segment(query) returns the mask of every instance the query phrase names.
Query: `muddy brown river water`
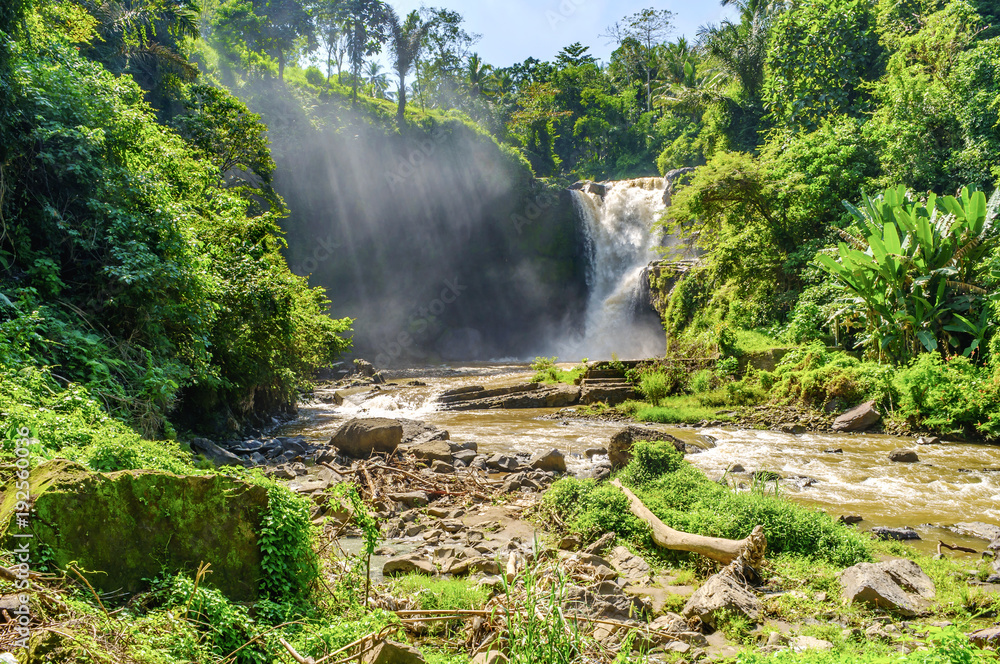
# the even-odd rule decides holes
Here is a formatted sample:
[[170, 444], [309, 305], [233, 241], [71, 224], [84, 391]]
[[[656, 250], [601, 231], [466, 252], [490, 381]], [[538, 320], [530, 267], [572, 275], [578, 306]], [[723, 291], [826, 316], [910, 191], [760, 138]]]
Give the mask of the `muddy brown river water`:
[[[796, 435], [721, 427], [701, 429], [655, 426], [691, 443], [708, 436], [716, 439], [715, 447], [686, 458], [713, 478], [721, 477], [730, 466], [740, 463], [747, 471], [768, 470], [814, 478], [817, 482], [808, 488], [781, 481], [779, 490], [796, 502], [818, 508], [834, 515], [857, 515], [864, 518], [861, 528], [912, 526], [923, 539], [912, 544], [924, 550], [933, 550], [938, 540], [983, 549], [984, 541], [954, 534], [945, 527], [961, 521], [980, 521], [1000, 525], [1000, 446], [953, 443], [918, 447], [920, 462], [911, 464], [893, 463], [888, 460], [890, 450], [915, 447], [914, 439], [875, 435], [819, 434]], [[537, 452], [557, 448], [567, 453], [570, 471], [589, 465], [582, 453], [589, 448], [604, 446], [623, 424], [561, 417], [553, 409], [444, 412], [437, 409], [434, 397], [444, 391], [473, 384], [491, 388], [525, 382], [533, 375], [529, 367], [517, 363], [412, 370], [398, 375], [379, 391], [363, 388], [340, 392], [347, 398], [341, 406], [314, 402], [301, 408], [298, 420], [281, 428], [280, 435], [300, 435], [325, 443], [344, 420], [356, 417], [406, 418], [426, 421], [448, 430], [456, 442], [475, 441], [483, 453]], [[421, 386], [408, 386], [409, 381], [420, 381]], [[824, 452], [841, 448], [841, 455]]]

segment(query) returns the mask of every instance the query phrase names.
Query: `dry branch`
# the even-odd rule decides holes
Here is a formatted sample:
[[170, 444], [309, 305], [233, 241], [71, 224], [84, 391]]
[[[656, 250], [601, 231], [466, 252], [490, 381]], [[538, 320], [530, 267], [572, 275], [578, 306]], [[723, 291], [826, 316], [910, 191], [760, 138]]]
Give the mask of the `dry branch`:
[[629, 500], [630, 510], [635, 516], [644, 521], [651, 527], [653, 539], [657, 545], [667, 549], [697, 553], [726, 565], [730, 564], [747, 549], [755, 546], [754, 534], [742, 540], [733, 540], [696, 535], [675, 530], [666, 525], [648, 509], [636, 495], [622, 485], [617, 479], [611, 483], [620, 489]]

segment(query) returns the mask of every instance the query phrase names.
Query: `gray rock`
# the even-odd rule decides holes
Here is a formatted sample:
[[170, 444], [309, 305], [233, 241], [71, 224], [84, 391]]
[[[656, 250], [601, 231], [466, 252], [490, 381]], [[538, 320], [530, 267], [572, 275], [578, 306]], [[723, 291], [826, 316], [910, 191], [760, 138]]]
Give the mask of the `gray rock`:
[[383, 453], [390, 454], [396, 451], [402, 439], [403, 429], [399, 421], [383, 418], [352, 419], [340, 427], [331, 440], [331, 445], [347, 455], [356, 458], [368, 458], [375, 453]]
[[893, 462], [902, 463], [914, 463], [919, 461], [918, 453], [914, 450], [908, 449], [899, 449], [897, 450], [893, 450], [889, 455], [889, 460]]
[[416, 573], [429, 576], [433, 576], [437, 574], [437, 570], [433, 563], [426, 559], [416, 554], [410, 554], [389, 559], [383, 566], [383, 575], [387, 577]]
[[485, 463], [487, 468], [491, 470], [506, 472], [515, 472], [521, 465], [519, 460], [515, 457], [497, 453], [487, 459]]
[[809, 636], [792, 637], [789, 641], [789, 647], [795, 652], [803, 652], [809, 650], [827, 651], [832, 650], [833, 646], [831, 642], [821, 639]]
[[403, 433], [401, 444], [408, 445], [417, 445], [432, 441], [443, 440], [448, 440], [450, 436], [449, 432], [429, 423], [406, 419], [397, 419], [403, 428]]
[[622, 577], [632, 582], [644, 582], [648, 580], [651, 574], [651, 568], [642, 558], [633, 554], [625, 546], [617, 546], [608, 553], [607, 558], [613, 568], [619, 572]]
[[613, 469], [618, 469], [627, 465], [631, 458], [631, 449], [635, 442], [642, 441], [668, 441], [674, 444], [675, 448], [682, 453], [685, 451], [684, 443], [672, 436], [655, 429], [635, 425], [631, 425], [616, 433], [612, 438], [608, 447], [608, 455]]
[[923, 446], [926, 445], [936, 445], [941, 444], [941, 438], [934, 436], [929, 436], [925, 437], [919, 437], [917, 440], [917, 445]]
[[845, 570], [840, 577], [843, 598], [848, 602], [859, 603], [897, 613], [905, 617], [916, 617], [926, 608], [926, 600], [932, 599], [935, 594], [934, 584], [915, 562], [904, 560], [892, 560], [876, 564], [861, 563]]
[[585, 457], [589, 459], [594, 456], [601, 455], [607, 455], [608, 451], [606, 447], [598, 447], [594, 448], [590, 448], [585, 451]]
[[837, 418], [833, 424], [833, 430], [843, 432], [860, 432], [868, 430], [878, 422], [881, 418], [881, 414], [876, 410], [874, 401], [870, 401], [846, 412]]
[[371, 651], [365, 655], [363, 660], [364, 664], [424, 664], [424, 660], [419, 650], [407, 644], [387, 640], [378, 645]]
[[920, 540], [920, 535], [910, 528], [873, 527], [870, 532], [879, 539], [886, 540], [895, 540], [899, 541], [916, 540]]
[[761, 614], [761, 605], [754, 593], [730, 575], [723, 573], [718, 573], [709, 578], [689, 599], [682, 612], [688, 618], [697, 617], [710, 626], [716, 627], [716, 614], [724, 609], [732, 615], [742, 616], [755, 623]]
[[798, 423], [788, 423], [780, 425], [779, 430], [785, 433], [796, 435], [800, 435], [805, 433], [809, 430], [806, 426]]
[[949, 529], [961, 535], [971, 536], [991, 542], [1000, 539], [1000, 526], [979, 522], [962, 522], [950, 527]]
[[498, 650], [490, 650], [487, 652], [480, 652], [471, 660], [471, 664], [505, 664], [508, 662], [508, 658]]
[[451, 462], [453, 457], [451, 447], [449, 443], [445, 441], [431, 441], [408, 447], [407, 450], [417, 458], [429, 462], [440, 461], [447, 462]]
[[398, 493], [391, 494], [390, 497], [393, 501], [406, 505], [407, 507], [414, 508], [426, 506], [429, 502], [429, 494], [419, 491], [412, 492]]
[[443, 474], [454, 473], [455, 467], [451, 464], [444, 461], [436, 460], [432, 462], [431, 468], [432, 472]]
[[746, 472], [744, 466], [737, 463], [730, 467], [729, 470], [730, 473], [742, 473]]
[[529, 465], [534, 469], [549, 472], [565, 473], [567, 468], [564, 454], [557, 449], [553, 449], [545, 453], [541, 453], [532, 457]]
[[452, 456], [456, 461], [460, 461], [467, 465], [472, 463], [478, 455], [475, 450], [462, 449], [454, 452]]
[[220, 447], [208, 439], [202, 438], [195, 438], [189, 443], [194, 452], [203, 456], [217, 467], [228, 466], [245, 466], [249, 464], [232, 453]]
[[991, 627], [973, 632], [968, 635], [971, 642], [979, 648], [987, 648], [996, 649], [1000, 648], [1000, 627]]

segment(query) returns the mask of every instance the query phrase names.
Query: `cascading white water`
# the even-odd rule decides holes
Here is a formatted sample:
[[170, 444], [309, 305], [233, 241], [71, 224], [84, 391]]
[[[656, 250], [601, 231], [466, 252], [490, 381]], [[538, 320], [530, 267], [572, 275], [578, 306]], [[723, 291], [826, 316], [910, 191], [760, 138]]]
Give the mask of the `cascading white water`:
[[585, 336], [571, 351], [576, 358], [609, 359], [614, 354], [623, 360], [661, 356], [665, 349], [665, 337], [655, 313], [642, 310], [643, 270], [652, 261], [659, 258], [654, 248], [660, 244], [660, 237], [652, 228], [664, 209], [664, 180], [660, 178], [643, 178], [609, 183], [605, 196], [583, 191], [571, 192], [585, 231], [591, 262], [587, 275], [589, 292]]

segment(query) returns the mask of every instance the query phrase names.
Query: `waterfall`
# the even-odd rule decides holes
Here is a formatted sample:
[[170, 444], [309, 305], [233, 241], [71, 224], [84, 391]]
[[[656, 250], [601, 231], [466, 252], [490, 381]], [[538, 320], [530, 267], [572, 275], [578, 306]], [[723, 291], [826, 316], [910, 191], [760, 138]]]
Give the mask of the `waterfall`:
[[644, 272], [647, 265], [659, 257], [654, 248], [660, 244], [661, 235], [652, 231], [664, 208], [664, 180], [659, 177], [604, 183], [604, 196], [600, 195], [602, 185], [588, 187], [586, 191], [571, 191], [583, 228], [590, 261], [587, 274], [588, 296], [585, 331], [582, 339], [572, 345], [571, 353], [579, 358], [610, 359], [613, 353], [621, 359], [635, 359], [659, 356], [665, 352], [665, 339], [658, 316], [650, 310], [645, 297]]

